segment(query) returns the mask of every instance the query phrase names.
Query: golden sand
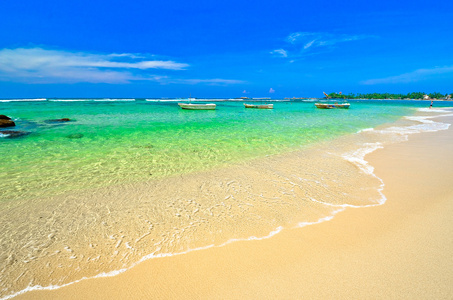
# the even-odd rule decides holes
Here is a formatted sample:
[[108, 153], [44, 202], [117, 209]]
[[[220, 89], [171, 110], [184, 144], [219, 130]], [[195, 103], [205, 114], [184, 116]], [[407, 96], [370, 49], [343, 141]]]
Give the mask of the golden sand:
[[175, 256], [148, 260], [126, 272], [114, 277], [85, 280], [53, 291], [35, 291], [20, 295], [16, 299], [298, 299], [453, 299], [453, 128], [444, 131], [412, 135], [408, 142], [392, 144], [367, 156], [367, 160], [375, 167], [375, 172], [385, 183], [384, 193], [388, 200], [383, 206], [363, 208], [349, 208], [336, 216], [332, 221], [297, 229], [287, 229], [269, 239], [257, 241], [245, 241]]
[[274, 234], [282, 228], [291, 228], [329, 218], [346, 204], [359, 206], [376, 204], [384, 199], [380, 193], [381, 181], [370, 173], [362, 172], [358, 165], [342, 158], [342, 154], [358, 151], [367, 140], [375, 141], [373, 134], [359, 134], [347, 136], [298, 151], [270, 156], [236, 165], [162, 179], [66, 193], [48, 198], [8, 202], [9, 208], [0, 210], [0, 229], [2, 236], [0, 243], [0, 297], [32, 287], [62, 286], [82, 279], [130, 268], [144, 257], [159, 257], [184, 253], [195, 249], [219, 246], [239, 240], [258, 239]]

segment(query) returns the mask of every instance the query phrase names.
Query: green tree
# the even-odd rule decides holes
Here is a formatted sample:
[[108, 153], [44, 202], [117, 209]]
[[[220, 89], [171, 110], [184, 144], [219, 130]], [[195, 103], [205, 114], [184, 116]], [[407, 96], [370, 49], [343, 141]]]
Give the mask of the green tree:
[[438, 99], [446, 97], [442, 94], [437, 92], [432, 93], [428, 94], [429, 97], [433, 99]]

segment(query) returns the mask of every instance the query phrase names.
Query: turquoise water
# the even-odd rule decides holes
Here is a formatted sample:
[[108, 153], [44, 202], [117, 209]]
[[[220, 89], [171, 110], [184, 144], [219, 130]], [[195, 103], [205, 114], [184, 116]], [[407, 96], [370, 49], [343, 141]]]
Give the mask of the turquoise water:
[[[313, 102], [274, 101], [274, 110], [245, 109], [241, 101], [218, 101], [216, 111], [182, 111], [175, 102], [135, 100], [129, 101], [100, 101], [85, 99], [78, 101], [55, 101], [0, 101], [0, 113], [12, 117], [18, 126], [8, 130], [25, 131], [27, 135], [13, 138], [0, 128], [0, 298], [33, 289], [53, 288], [88, 278], [116, 275], [144, 260], [179, 254], [233, 242], [268, 238], [286, 228], [301, 227], [326, 221], [347, 207], [375, 206], [385, 204], [384, 182], [376, 176], [364, 158], [366, 154], [393, 142], [404, 141], [409, 134], [447, 129], [449, 125], [431, 121], [429, 116], [449, 113], [443, 110], [416, 109], [429, 107], [429, 102], [413, 101], [351, 101], [351, 109], [316, 110]], [[49, 120], [69, 117], [70, 122], [53, 122]]]
[[[5, 201], [54, 194], [70, 190], [129, 182], [142, 181], [198, 171], [269, 155], [286, 152], [363, 129], [394, 121], [402, 116], [411, 114], [415, 107], [426, 107], [429, 102], [411, 101], [365, 101], [353, 102], [350, 110], [317, 110], [311, 102], [274, 102], [274, 110], [263, 110], [245, 109], [242, 102], [217, 102], [217, 111], [188, 111], [179, 109], [176, 102], [120, 101], [96, 101], [87, 99], [82, 101], [0, 102], [0, 113], [12, 117], [17, 125], [13, 130], [23, 130], [31, 134], [17, 138], [0, 138], [0, 154], [2, 161], [0, 168], [0, 200]], [[52, 123], [48, 119], [70, 118], [72, 122]]]

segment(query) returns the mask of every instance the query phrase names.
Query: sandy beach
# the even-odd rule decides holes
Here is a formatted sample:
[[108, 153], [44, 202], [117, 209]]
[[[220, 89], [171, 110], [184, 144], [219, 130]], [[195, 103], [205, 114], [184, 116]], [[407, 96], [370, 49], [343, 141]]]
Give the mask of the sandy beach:
[[[366, 159], [375, 169], [375, 174], [385, 182], [384, 192], [388, 200], [384, 205], [364, 208], [349, 208], [335, 216], [331, 221], [296, 229], [286, 229], [269, 239], [237, 242], [225, 246], [196, 251], [185, 254], [148, 260], [125, 272], [114, 277], [85, 280], [51, 291], [33, 291], [20, 295], [14, 299], [301, 299], [453, 299], [453, 221], [451, 217], [453, 213], [453, 127], [447, 130], [411, 135], [408, 141], [389, 145], [368, 155]], [[436, 120], [453, 123], [453, 117]]]

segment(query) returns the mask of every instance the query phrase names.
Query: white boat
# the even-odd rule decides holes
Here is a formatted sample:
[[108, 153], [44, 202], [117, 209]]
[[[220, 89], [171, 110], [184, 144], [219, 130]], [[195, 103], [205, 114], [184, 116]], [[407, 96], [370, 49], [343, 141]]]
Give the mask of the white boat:
[[266, 109], [273, 109], [273, 104], [260, 104], [262, 105], [248, 104], [244, 103], [245, 108], [249, 108]]
[[195, 110], [215, 110], [216, 108], [216, 104], [211, 103], [203, 104], [185, 103], [178, 103], [178, 104], [182, 109]]
[[347, 109], [351, 106], [350, 105], [349, 103], [315, 103], [315, 105], [317, 108], [324, 109], [329, 109], [340, 108]]

